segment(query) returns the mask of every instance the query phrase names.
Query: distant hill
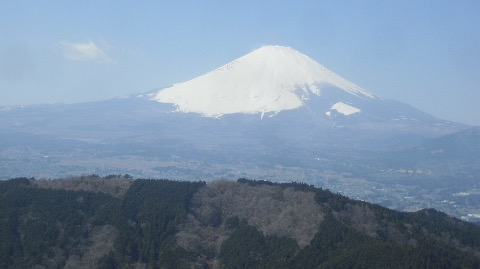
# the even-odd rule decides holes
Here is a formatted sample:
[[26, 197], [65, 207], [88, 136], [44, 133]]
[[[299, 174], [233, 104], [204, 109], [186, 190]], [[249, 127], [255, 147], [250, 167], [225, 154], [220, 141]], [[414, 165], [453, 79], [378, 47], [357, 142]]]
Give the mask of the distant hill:
[[235, 181], [218, 180], [210, 183], [161, 180], [132, 179], [128, 176], [92, 176], [59, 180], [41, 180], [18, 178], [0, 182], [0, 268], [480, 268], [480, 226], [462, 221], [432, 209], [427, 209], [412, 213], [394, 211], [377, 205], [356, 200], [302, 183], [276, 183], [243, 179]]
[[466, 162], [479, 161], [480, 157], [480, 125], [460, 132], [455, 133], [431, 140], [426, 143], [424, 148], [433, 156], [459, 160]]

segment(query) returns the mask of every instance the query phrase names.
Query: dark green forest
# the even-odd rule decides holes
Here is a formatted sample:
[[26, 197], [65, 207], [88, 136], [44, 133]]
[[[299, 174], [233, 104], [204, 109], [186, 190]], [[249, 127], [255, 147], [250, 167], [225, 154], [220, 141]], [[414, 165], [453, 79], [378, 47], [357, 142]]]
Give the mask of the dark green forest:
[[[273, 201], [287, 203], [287, 191], [296, 195], [312, 195], [314, 204], [319, 208], [318, 214], [322, 216], [314, 235], [307, 245], [300, 244], [293, 235], [289, 236], [287, 227], [283, 227], [286, 233], [278, 234], [266, 232], [255, 226], [255, 222], [239, 213], [227, 211], [217, 203], [212, 203], [216, 208], [207, 207], [209, 217], [202, 222], [202, 216], [194, 208], [200, 208], [198, 195], [202, 189], [206, 198], [216, 202], [218, 194], [204, 190], [212, 183], [141, 179], [134, 180], [126, 176], [99, 177], [94, 175], [75, 180], [64, 179], [60, 187], [53, 187], [52, 183], [26, 178], [18, 178], [0, 182], [0, 268], [227, 268], [480, 268], [480, 226], [462, 221], [432, 209], [427, 209], [412, 213], [394, 211], [377, 205], [355, 200], [320, 188], [301, 183], [282, 184], [244, 179], [218, 184], [226, 190], [258, 190], [254, 197], [272, 193]], [[196, 236], [196, 229], [191, 227], [200, 227], [212, 232], [202, 242]], [[215, 232], [221, 234], [218, 246], [207, 248], [201, 247], [214, 241]], [[78, 184], [67, 188], [69, 180]], [[225, 199], [234, 199], [229, 193]], [[111, 186], [111, 193], [105, 186]]]

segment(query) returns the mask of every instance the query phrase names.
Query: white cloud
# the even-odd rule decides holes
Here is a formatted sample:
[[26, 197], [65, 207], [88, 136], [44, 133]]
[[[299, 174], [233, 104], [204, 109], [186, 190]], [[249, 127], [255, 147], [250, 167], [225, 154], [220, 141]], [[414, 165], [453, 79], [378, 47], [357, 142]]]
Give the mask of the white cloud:
[[67, 59], [77, 61], [89, 61], [105, 63], [111, 63], [113, 62], [100, 47], [91, 40], [87, 42], [83, 43], [78, 43], [62, 42], [63, 47], [64, 51], [64, 55]]

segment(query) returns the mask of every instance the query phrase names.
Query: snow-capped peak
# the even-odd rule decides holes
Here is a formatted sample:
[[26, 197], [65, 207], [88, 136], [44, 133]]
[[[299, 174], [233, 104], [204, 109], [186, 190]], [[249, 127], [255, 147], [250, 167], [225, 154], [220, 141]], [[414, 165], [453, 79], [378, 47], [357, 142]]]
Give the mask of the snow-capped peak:
[[176, 105], [178, 111], [200, 113], [208, 117], [219, 117], [226, 114], [241, 113], [255, 114], [260, 113], [277, 113], [283, 110], [299, 108], [312, 94], [320, 96], [323, 86], [333, 86], [352, 94], [364, 98], [376, 98], [374, 95], [329, 70], [305, 55], [289, 47], [277, 46], [264, 46], [215, 70], [186, 82], [180, 83], [164, 89], [154, 94], [152, 99], [162, 103], [171, 103]]

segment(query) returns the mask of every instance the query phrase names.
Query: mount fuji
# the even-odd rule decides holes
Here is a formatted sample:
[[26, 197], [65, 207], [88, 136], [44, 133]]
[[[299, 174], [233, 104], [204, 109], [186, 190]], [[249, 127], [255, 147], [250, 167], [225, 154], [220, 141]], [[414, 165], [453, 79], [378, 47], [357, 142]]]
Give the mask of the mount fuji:
[[83, 143], [118, 144], [139, 147], [144, 144], [159, 145], [179, 149], [186, 145], [189, 149], [183, 152], [190, 152], [202, 149], [203, 154], [216, 156], [240, 154], [237, 149], [251, 149], [250, 157], [260, 150], [267, 155], [277, 152], [294, 150], [300, 152], [322, 152], [326, 149], [345, 149], [360, 148], [365, 149], [394, 148], [415, 145], [426, 139], [438, 137], [466, 129], [465, 125], [441, 120], [400, 102], [383, 99], [336, 74], [307, 56], [291, 48], [282, 46], [264, 46], [221, 67], [191, 80], [152, 92], [89, 103], [0, 107], [0, 132], [5, 136], [21, 133], [61, 141], [75, 141]]
[[364, 148], [401, 147], [466, 129], [465, 125], [441, 120], [400, 102], [383, 99], [334, 73], [307, 56], [291, 48], [282, 46], [264, 46], [221, 67], [191, 80], [151, 92], [96, 102], [65, 105], [44, 105], [0, 107], [0, 131], [4, 134], [20, 133], [44, 136], [55, 139], [81, 141], [94, 141], [108, 144], [114, 141], [121, 143], [146, 143], [161, 144], [172, 139], [180, 145], [188, 144], [195, 148], [216, 149], [223, 151], [236, 145], [256, 151], [260, 148], [275, 149], [287, 147], [321, 151], [326, 147]]

